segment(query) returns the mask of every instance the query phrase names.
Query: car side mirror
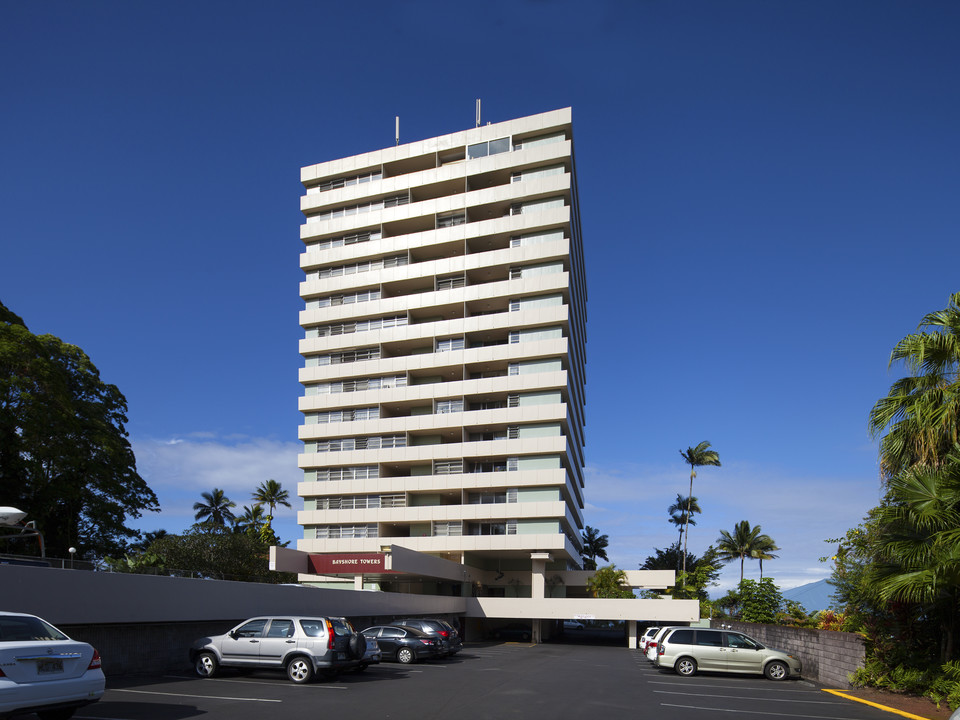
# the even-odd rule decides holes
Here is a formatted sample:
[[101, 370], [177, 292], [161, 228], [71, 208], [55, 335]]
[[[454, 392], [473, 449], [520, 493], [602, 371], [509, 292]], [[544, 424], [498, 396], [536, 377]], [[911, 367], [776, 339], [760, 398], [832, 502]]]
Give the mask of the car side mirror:
[[239, 635], [235, 630], [231, 630], [228, 634], [231, 638], [235, 640], [238, 639]]

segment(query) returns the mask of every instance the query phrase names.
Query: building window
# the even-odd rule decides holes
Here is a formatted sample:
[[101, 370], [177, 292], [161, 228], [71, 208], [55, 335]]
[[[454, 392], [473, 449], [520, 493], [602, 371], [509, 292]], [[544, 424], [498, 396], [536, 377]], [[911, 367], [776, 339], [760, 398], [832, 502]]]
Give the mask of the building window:
[[457, 400], [450, 400], [436, 401], [435, 412], [437, 414], [442, 414], [459, 412], [463, 412], [463, 402], [462, 398]]
[[434, 461], [434, 475], [438, 475], [461, 474], [463, 471], [463, 460], [453, 460], [451, 461]]
[[314, 356], [314, 366], [322, 366], [338, 364], [346, 364], [380, 358], [380, 349], [377, 347], [362, 348], [323, 355]]
[[307, 195], [316, 194], [334, 189], [338, 189], [381, 179], [383, 173], [379, 170], [375, 170], [366, 173], [327, 180], [307, 189]]
[[514, 150], [521, 150], [543, 145], [547, 145], [566, 140], [565, 132], [559, 132], [538, 136], [517, 141], [514, 145]]
[[459, 338], [438, 339], [436, 343], [435, 352], [446, 352], [450, 351], [463, 350], [465, 346], [464, 338]]
[[453, 276], [436, 279], [436, 290], [445, 290], [466, 287], [466, 279], [464, 275], [456, 275], [458, 276]]
[[511, 247], [515, 247], [528, 246], [548, 242], [562, 241], [564, 238], [564, 234], [562, 230], [551, 230], [549, 231], [532, 233], [511, 237]]
[[476, 523], [470, 523], [468, 526], [468, 535], [517, 535], [517, 520], [510, 520], [508, 521], [484, 521]]
[[461, 225], [466, 223], [467, 219], [465, 212], [460, 211], [455, 213], [437, 215], [436, 220], [436, 226], [438, 229]]
[[348, 234], [326, 239], [308, 242], [306, 246], [307, 250], [322, 250], [376, 240], [380, 240], [382, 236], [380, 231], [365, 231], [363, 232]]
[[315, 530], [316, 534], [316, 539], [345, 539], [374, 538], [378, 537], [377, 523], [369, 523], [371, 524], [351, 525], [324, 525], [316, 526]]
[[566, 171], [563, 165], [556, 165], [552, 166], [537, 168], [512, 173], [511, 182], [521, 182], [539, 179], [562, 174]]
[[408, 191], [400, 194], [368, 202], [332, 209], [307, 217], [307, 223], [315, 223], [368, 212], [408, 204], [410, 200]]
[[462, 521], [434, 521], [432, 524], [432, 536], [462, 536]]
[[530, 201], [523, 203], [518, 203], [511, 206], [510, 215], [518, 215], [565, 207], [565, 203], [563, 198], [550, 198], [548, 199]]
[[468, 160], [507, 152], [511, 149], [510, 138], [502, 138], [495, 140], [469, 145], [467, 149]]
[[320, 482], [333, 481], [365, 479], [375, 479], [379, 477], [378, 466], [375, 464], [370, 466], [351, 466], [341, 467], [319, 468], [316, 471], [316, 481]]
[[309, 310], [355, 303], [371, 301], [380, 299], [381, 295], [380, 290], [367, 290], [348, 294], [339, 294], [313, 299], [306, 302], [306, 309]]
[[322, 268], [316, 271], [316, 279], [320, 280], [379, 270], [387, 268], [402, 266], [409, 264], [409, 259], [407, 254], [401, 254], [380, 259], [374, 260]]

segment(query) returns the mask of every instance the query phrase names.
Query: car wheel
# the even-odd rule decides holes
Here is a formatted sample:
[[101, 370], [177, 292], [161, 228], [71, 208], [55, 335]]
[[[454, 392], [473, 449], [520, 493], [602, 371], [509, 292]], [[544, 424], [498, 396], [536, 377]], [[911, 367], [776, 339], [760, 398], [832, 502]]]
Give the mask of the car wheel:
[[40, 720], [69, 720], [74, 714], [77, 708], [66, 708], [62, 709], [58, 709], [38, 712], [37, 714]]
[[293, 658], [287, 663], [286, 670], [288, 678], [294, 683], [303, 684], [311, 681], [314, 673], [312, 663], [307, 657], [301, 655]]
[[416, 661], [416, 657], [413, 651], [408, 648], [403, 647], [399, 649], [397, 653], [397, 660], [401, 663], [406, 664], [410, 664]]
[[789, 674], [789, 670], [786, 664], [780, 661], [774, 661], [767, 664], [764, 669], [764, 673], [767, 678], [771, 680], [784, 680]]
[[208, 652], [202, 652], [195, 658], [195, 672], [201, 677], [211, 678], [216, 674], [218, 667], [218, 662], [215, 654]]
[[685, 657], [680, 659], [676, 662], [675, 669], [679, 675], [688, 677], [696, 674], [697, 670], [697, 664], [695, 660], [689, 657]]

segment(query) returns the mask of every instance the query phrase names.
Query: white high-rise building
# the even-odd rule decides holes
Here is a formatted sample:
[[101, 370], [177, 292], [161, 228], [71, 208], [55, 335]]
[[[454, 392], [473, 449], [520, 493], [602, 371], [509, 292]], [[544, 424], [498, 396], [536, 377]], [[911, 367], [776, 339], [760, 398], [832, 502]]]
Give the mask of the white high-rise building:
[[558, 571], [579, 569], [584, 498], [584, 416], [586, 292], [570, 108], [485, 126], [302, 168], [302, 296], [306, 308], [300, 313], [303, 395], [300, 399], [303, 480], [298, 491], [304, 500], [298, 549], [310, 553], [365, 553], [394, 545], [491, 572], [486, 594], [498, 595], [497, 575], [530, 569], [534, 557]]

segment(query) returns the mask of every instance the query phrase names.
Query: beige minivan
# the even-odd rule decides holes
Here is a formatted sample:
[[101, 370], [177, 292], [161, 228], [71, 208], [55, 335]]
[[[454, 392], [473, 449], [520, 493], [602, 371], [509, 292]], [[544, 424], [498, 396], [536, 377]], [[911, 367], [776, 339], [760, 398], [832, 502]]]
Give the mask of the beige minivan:
[[700, 671], [763, 674], [770, 680], [783, 680], [789, 677], [800, 676], [802, 668], [801, 661], [795, 656], [780, 650], [768, 648], [756, 640], [742, 633], [728, 630], [684, 627], [671, 629], [659, 639], [654, 664], [659, 667], [671, 668], [683, 676], [691, 676]]

